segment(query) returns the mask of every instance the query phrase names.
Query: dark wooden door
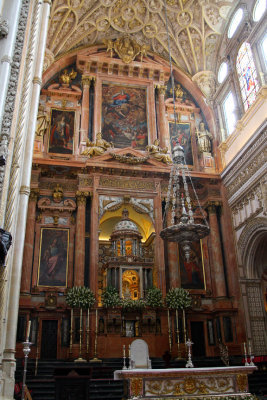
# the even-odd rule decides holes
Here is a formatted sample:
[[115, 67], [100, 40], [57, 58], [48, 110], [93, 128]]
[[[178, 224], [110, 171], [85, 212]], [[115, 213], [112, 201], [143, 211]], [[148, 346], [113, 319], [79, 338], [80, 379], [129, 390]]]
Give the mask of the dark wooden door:
[[201, 357], [206, 355], [205, 347], [204, 326], [203, 322], [197, 321], [191, 321], [191, 339], [193, 343], [192, 350], [193, 357]]
[[43, 320], [42, 323], [42, 331], [41, 352], [41, 358], [44, 359], [56, 359], [57, 357], [57, 339], [58, 321], [56, 320]]

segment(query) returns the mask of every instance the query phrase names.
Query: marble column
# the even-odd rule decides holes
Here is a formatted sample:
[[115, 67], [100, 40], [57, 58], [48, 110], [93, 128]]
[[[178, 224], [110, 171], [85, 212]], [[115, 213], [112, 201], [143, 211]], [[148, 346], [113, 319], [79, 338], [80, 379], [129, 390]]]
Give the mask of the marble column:
[[154, 207], [155, 229], [156, 236], [155, 239], [155, 248], [154, 252], [155, 256], [155, 265], [157, 276], [157, 280], [158, 286], [161, 290], [164, 297], [166, 294], [166, 282], [165, 273], [164, 250], [164, 241], [160, 238], [160, 233], [163, 228], [162, 221], [162, 210], [161, 191], [161, 187], [160, 182], [156, 182], [157, 194], [154, 200]]
[[85, 224], [86, 202], [86, 198], [89, 193], [87, 192], [82, 192], [78, 191], [76, 194], [77, 204], [76, 228], [75, 241], [75, 261], [74, 266], [75, 264], [74, 275], [74, 286], [84, 286], [84, 276], [85, 254]]
[[170, 142], [168, 132], [166, 119], [165, 112], [165, 100], [166, 86], [162, 85], [157, 87], [158, 97], [158, 122], [159, 134], [160, 146], [163, 148], [168, 147], [170, 146]]
[[27, 294], [30, 293], [31, 277], [33, 260], [34, 238], [35, 228], [36, 210], [36, 206], [39, 190], [37, 189], [32, 189], [30, 193], [29, 201], [28, 206], [27, 221], [25, 238], [23, 258], [22, 274], [21, 285], [21, 293]]
[[220, 239], [219, 229], [216, 210], [216, 205], [211, 201], [208, 206], [209, 219], [210, 233], [211, 244], [212, 254], [212, 263], [211, 267], [212, 271], [212, 275], [214, 278], [215, 295], [218, 297], [226, 297], [226, 289], [224, 271], [223, 260]]
[[94, 185], [92, 198], [91, 203], [91, 213], [90, 236], [90, 287], [97, 297], [98, 289], [98, 261], [99, 231], [98, 233], [99, 227], [99, 196], [97, 190], [99, 182], [99, 177], [94, 177]]
[[[16, 234], [13, 247], [13, 258], [10, 267], [10, 283], [8, 296], [7, 313], [7, 319], [5, 339], [5, 346], [2, 363], [3, 375], [3, 386], [1, 393], [4, 399], [13, 399], [15, 377], [14, 376], [16, 362], [15, 358], [16, 336], [19, 304], [23, 251], [27, 217], [26, 213], [30, 191], [31, 172], [32, 166], [33, 149], [40, 92], [44, 56], [51, 2], [51, 0], [43, 0], [43, 3], [39, 2], [34, 3], [34, 11], [31, 29], [30, 39], [27, 50], [26, 65], [26, 70], [21, 95], [20, 109], [21, 117], [16, 130], [16, 136], [14, 150], [23, 147], [24, 152], [18, 159], [18, 166], [14, 161], [11, 169], [9, 189], [9, 203], [7, 206], [6, 219], [5, 224], [9, 225], [15, 228]], [[16, 189], [20, 188], [17, 203], [15, 197]], [[19, 169], [20, 175], [15, 173], [15, 169]], [[22, 146], [24, 136], [25, 138], [25, 146]]]
[[81, 145], [85, 145], [88, 138], [89, 122], [89, 118], [90, 98], [89, 96], [91, 80], [95, 78], [93, 78], [87, 75], [83, 75], [82, 77], [83, 93], [82, 102], [81, 123], [81, 131], [80, 129], [81, 134], [80, 139], [80, 143]]

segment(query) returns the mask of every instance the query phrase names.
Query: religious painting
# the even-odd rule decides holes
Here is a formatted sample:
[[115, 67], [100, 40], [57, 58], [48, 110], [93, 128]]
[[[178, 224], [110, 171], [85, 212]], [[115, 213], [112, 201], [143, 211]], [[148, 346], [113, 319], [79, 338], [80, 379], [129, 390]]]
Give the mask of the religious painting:
[[45, 228], [41, 228], [40, 245], [39, 261], [38, 280], [38, 286], [61, 287], [67, 287], [68, 256], [69, 248], [69, 229]]
[[175, 123], [173, 122], [169, 122], [169, 130], [170, 136], [171, 150], [173, 151], [174, 147], [178, 144], [182, 146], [184, 150], [185, 160], [187, 165], [193, 165], [193, 156], [192, 151], [191, 136], [190, 123], [177, 123], [175, 129]]
[[130, 147], [144, 150], [148, 143], [147, 109], [147, 101], [146, 88], [131, 86], [126, 86], [115, 84], [110, 84], [104, 83], [102, 87], [102, 137], [107, 141], [113, 143], [115, 148], [121, 148]]
[[193, 242], [192, 245], [189, 261], [186, 260], [185, 255], [183, 249], [179, 245], [179, 262], [180, 270], [181, 284], [182, 288], [186, 289], [205, 290], [205, 279], [203, 257], [202, 244], [201, 240], [197, 242]]
[[62, 110], [52, 109], [51, 114], [51, 120], [49, 142], [49, 148], [48, 153], [73, 154], [73, 143], [74, 129], [75, 111], [68, 111]]

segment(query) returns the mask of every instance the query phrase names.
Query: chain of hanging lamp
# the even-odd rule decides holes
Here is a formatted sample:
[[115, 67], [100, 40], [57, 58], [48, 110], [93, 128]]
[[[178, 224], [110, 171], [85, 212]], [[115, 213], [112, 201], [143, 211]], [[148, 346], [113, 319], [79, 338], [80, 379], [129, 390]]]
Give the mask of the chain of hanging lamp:
[[[163, 229], [160, 234], [163, 239], [172, 242], [178, 242], [181, 246], [184, 252], [187, 262], [189, 262], [192, 245], [192, 243], [208, 235], [210, 230], [196, 192], [193, 183], [185, 158], [183, 147], [179, 144], [174, 147], [172, 154], [173, 162], [168, 187], [166, 204], [164, 216], [165, 224], [170, 210], [170, 221], [171, 225]], [[170, 43], [168, 24], [166, 0], [164, 0], [164, 6], [166, 25], [170, 70], [171, 82], [173, 99], [174, 117], [174, 133], [177, 134], [177, 117], [175, 107], [175, 100], [174, 81]], [[193, 213], [187, 178], [188, 178], [191, 185], [200, 210], [204, 220], [204, 224], [196, 224], [194, 221]], [[181, 191], [181, 187], [183, 187], [183, 192]], [[180, 208], [181, 210], [178, 216]]]

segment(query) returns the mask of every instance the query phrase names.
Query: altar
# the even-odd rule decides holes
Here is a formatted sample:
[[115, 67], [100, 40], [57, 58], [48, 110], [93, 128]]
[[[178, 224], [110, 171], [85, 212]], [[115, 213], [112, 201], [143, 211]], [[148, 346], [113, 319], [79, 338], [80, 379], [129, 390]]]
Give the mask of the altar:
[[118, 370], [114, 372], [114, 380], [122, 379], [128, 382], [125, 386], [125, 397], [129, 399], [135, 398], [141, 400], [149, 399], [152, 400], [164, 400], [185, 399], [189, 400], [202, 399], [219, 399], [223, 400], [244, 399], [252, 399], [252, 395], [248, 391], [248, 380], [247, 376], [258, 368], [254, 366], [245, 366], [235, 367], [196, 368], [162, 369], [144, 369]]

